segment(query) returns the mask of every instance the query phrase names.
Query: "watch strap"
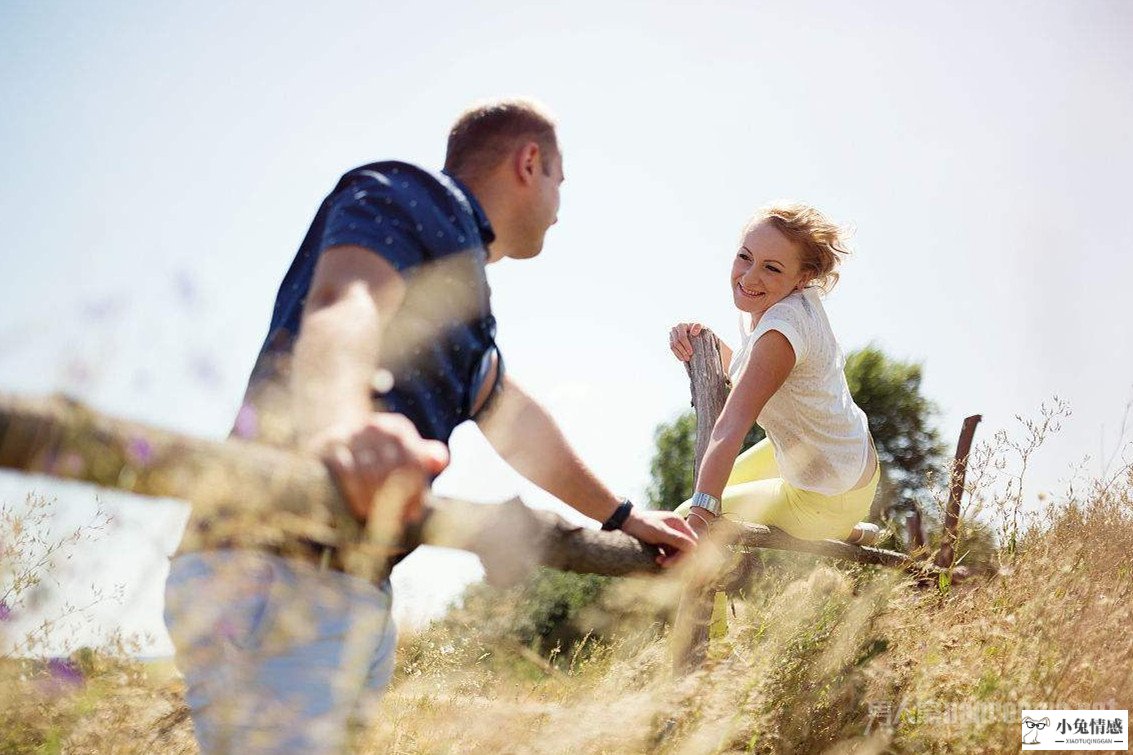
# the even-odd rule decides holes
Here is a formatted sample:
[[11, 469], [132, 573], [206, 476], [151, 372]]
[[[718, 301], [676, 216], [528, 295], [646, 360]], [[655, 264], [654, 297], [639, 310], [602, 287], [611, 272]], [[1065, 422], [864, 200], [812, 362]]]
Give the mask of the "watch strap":
[[601, 529], [607, 531], [620, 530], [628, 518], [633, 505], [628, 499], [623, 499], [621, 503], [610, 516], [602, 525]]
[[698, 491], [692, 496], [691, 505], [702, 508], [717, 516], [721, 515], [722, 511], [722, 507], [720, 499], [714, 496]]

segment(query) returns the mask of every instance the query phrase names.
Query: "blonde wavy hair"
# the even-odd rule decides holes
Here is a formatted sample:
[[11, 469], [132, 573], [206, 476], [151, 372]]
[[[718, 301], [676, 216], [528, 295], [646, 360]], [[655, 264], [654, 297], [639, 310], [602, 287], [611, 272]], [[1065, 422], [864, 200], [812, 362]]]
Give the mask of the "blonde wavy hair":
[[800, 248], [803, 270], [810, 274], [811, 280], [808, 285], [821, 288], [825, 293], [830, 293], [839, 278], [838, 267], [843, 257], [851, 253], [847, 241], [850, 231], [847, 227], [836, 224], [816, 208], [802, 203], [776, 202], [759, 209], [745, 226], [743, 233], [745, 237], [755, 226], [767, 221]]

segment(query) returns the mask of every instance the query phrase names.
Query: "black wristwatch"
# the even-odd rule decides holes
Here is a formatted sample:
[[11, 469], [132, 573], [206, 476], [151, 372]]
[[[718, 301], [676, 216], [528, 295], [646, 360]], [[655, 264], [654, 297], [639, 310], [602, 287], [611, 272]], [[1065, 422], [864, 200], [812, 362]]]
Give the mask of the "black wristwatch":
[[602, 525], [601, 529], [607, 531], [620, 530], [628, 518], [633, 505], [628, 499], [623, 499], [621, 503], [607, 520]]

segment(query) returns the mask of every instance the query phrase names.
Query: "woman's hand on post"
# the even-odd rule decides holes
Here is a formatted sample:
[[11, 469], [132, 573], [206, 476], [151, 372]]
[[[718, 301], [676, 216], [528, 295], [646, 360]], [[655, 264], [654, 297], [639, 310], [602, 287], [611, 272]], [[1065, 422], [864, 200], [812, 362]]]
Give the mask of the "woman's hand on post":
[[670, 349], [679, 360], [686, 362], [691, 360], [693, 352], [691, 337], [698, 335], [703, 330], [703, 324], [695, 322], [681, 322], [672, 327], [670, 331]]

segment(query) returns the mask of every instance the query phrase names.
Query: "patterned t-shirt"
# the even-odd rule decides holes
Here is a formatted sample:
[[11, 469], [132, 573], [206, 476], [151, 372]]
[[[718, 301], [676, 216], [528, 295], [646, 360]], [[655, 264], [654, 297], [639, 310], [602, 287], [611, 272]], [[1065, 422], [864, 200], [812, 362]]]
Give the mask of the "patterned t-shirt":
[[[279, 289], [268, 334], [250, 379], [248, 393], [234, 432], [240, 436], [284, 444], [290, 439], [284, 411], [276, 407], [272, 397], [284, 396], [291, 353], [317, 260], [324, 250], [341, 245], [359, 245], [386, 259], [403, 277], [407, 286], [404, 300], [382, 335], [380, 366], [393, 381], [375, 380], [375, 407], [407, 415], [423, 437], [447, 442], [455, 427], [471, 417], [475, 399], [495, 351], [496, 324], [490, 308], [490, 292], [485, 275], [486, 247], [495, 237], [486, 216], [471, 192], [453, 177], [400, 162], [388, 161], [363, 166], [346, 173], [322, 204]], [[503, 374], [500, 360], [495, 384]]]

